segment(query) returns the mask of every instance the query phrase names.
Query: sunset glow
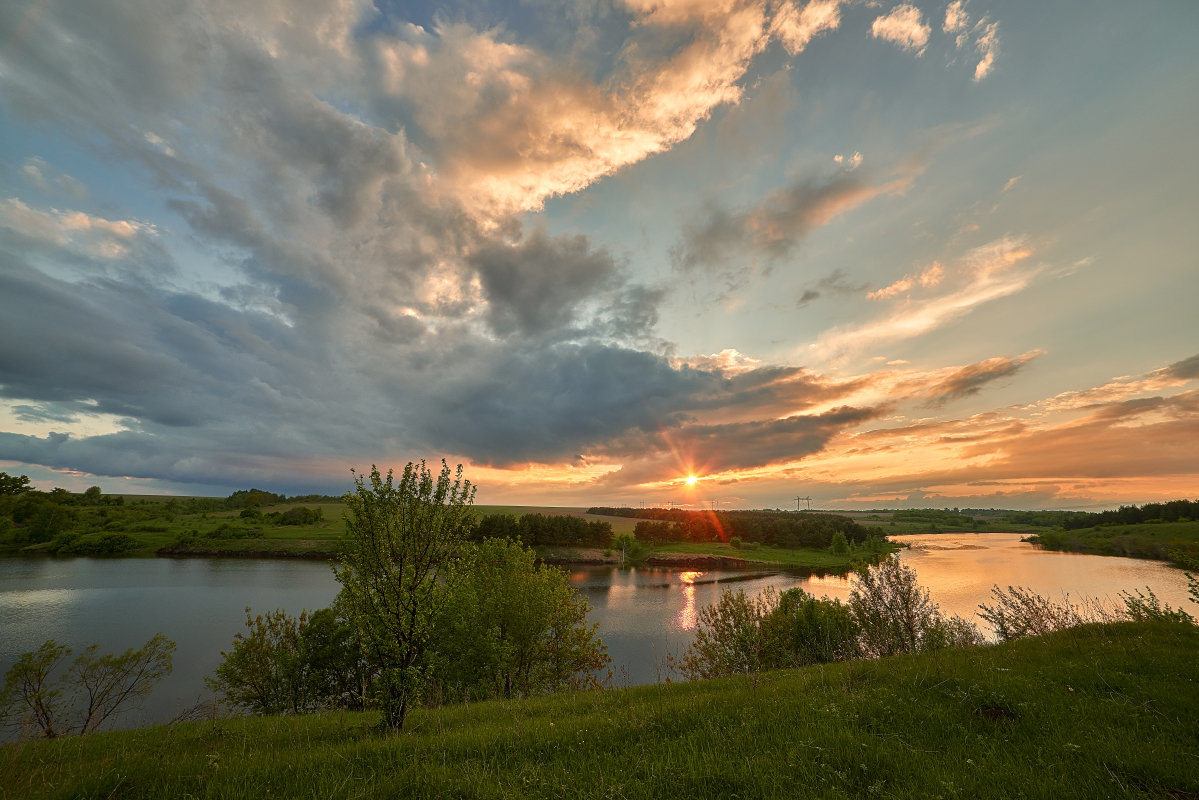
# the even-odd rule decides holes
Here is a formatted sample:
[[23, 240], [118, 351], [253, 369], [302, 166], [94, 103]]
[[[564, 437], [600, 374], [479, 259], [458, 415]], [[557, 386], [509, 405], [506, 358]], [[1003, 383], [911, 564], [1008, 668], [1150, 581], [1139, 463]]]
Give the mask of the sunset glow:
[[0, 50], [0, 320], [0, 471], [29, 475], [38, 487], [224, 495], [251, 486], [292, 494], [345, 492], [356, 470], [423, 459], [463, 464], [482, 504], [794, 508], [799, 495], [817, 507], [1091, 508], [1199, 496], [1199, 269], [1199, 217], [1194, 3], [1065, 0], [1046, 9], [1001, 3], [851, 3], [840, 0], [616, 0], [612, 3], [478, 2], [277, 4], [192, 2], [185, 20], [167, 5], [95, 0], [85, 16], [68, 0], [0, 11], [12, 34]]

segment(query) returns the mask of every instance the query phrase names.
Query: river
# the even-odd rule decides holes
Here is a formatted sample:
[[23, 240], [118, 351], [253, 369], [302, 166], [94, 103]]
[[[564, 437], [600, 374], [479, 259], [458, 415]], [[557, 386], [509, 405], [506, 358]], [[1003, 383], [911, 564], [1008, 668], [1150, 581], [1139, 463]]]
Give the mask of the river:
[[[119, 718], [122, 727], [163, 722], [211, 697], [202, 680], [220, 663], [221, 653], [244, 627], [245, 606], [257, 612], [282, 608], [293, 614], [329, 605], [339, 588], [327, 564], [296, 560], [178, 559], [75, 559], [0, 559], [0, 674], [6, 672], [20, 654], [51, 638], [78, 651], [96, 641], [106, 653], [139, 646], [159, 631], [177, 642], [174, 672], [160, 683], [140, 708]], [[1121, 590], [1152, 588], [1161, 600], [1199, 616], [1199, 608], [1188, 602], [1184, 573], [1159, 562], [1040, 551], [1013, 534], [942, 534], [893, 537], [911, 546], [901, 554], [944, 611], [973, 619], [979, 603], [988, 601], [991, 586], [1023, 585], [1054, 599], [1094, 597], [1114, 604]], [[649, 684], [666, 678], [666, 655], [682, 653], [692, 638], [698, 610], [717, 601], [722, 590], [736, 587], [755, 594], [772, 585], [780, 590], [799, 586], [815, 595], [846, 599], [850, 581], [839, 576], [808, 577], [776, 570], [690, 572], [586, 566], [570, 570], [571, 581], [591, 602], [590, 620], [596, 623], [613, 659], [614, 685]]]

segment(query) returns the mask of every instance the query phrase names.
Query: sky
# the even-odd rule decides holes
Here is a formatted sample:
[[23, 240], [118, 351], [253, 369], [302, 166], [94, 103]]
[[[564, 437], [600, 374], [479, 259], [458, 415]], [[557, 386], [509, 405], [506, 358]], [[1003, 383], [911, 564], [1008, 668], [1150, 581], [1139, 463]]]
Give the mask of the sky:
[[673, 503], [706, 508], [1095, 508], [1199, 496], [1199, 57], [1199, 5], [1191, 0], [979, 0], [911, 3], [780, 0], [375, 0], [14, 0], [0, 4], [0, 471], [28, 475], [39, 488], [220, 495], [251, 486], [289, 494], [346, 492], [358, 473], [423, 460], [463, 465], [481, 503], [574, 506]]

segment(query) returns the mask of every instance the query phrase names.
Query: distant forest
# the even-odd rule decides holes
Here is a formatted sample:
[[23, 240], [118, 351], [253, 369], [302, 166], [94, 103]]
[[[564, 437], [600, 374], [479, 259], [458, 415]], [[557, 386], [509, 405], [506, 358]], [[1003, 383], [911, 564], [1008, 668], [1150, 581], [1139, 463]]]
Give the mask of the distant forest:
[[1199, 501], [1176, 500], [1163, 503], [1151, 503], [1140, 506], [1133, 505], [1122, 506], [1115, 510], [1096, 512], [1034, 511], [1025, 512], [1017, 511], [1005, 512], [1007, 521], [1055, 527], [1071, 530], [1101, 526], [1142, 524], [1160, 522], [1182, 522], [1199, 520]]
[[873, 533], [848, 517], [832, 514], [780, 511], [705, 511], [659, 508], [632, 509], [628, 508], [593, 507], [587, 510], [591, 514], [642, 519], [635, 527], [635, 535], [638, 540], [656, 544], [688, 541], [695, 542], [728, 541], [735, 537], [743, 542], [794, 548], [829, 548], [836, 533], [841, 532], [849, 543], [862, 544], [872, 535], [881, 537], [881, 533]]

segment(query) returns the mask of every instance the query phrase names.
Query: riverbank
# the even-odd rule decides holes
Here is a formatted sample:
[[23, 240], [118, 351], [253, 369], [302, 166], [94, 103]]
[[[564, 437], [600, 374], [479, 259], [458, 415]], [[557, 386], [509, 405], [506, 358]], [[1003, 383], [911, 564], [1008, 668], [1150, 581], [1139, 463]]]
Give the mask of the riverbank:
[[996, 798], [1191, 797], [1199, 794], [1198, 696], [1192, 671], [1199, 652], [1199, 628], [1185, 624], [1127, 624], [1087, 627], [1000, 645], [826, 666], [717, 681], [662, 685], [413, 711], [399, 738], [378, 734], [375, 714], [196, 721], [149, 729], [4, 746], [0, 751], [0, 795], [25, 798], [90, 797], [158, 798], [369, 797], [585, 798], [722, 797], [943, 797]]
[[1095, 555], [1141, 558], [1165, 561], [1185, 569], [1199, 570], [1199, 521], [1181, 521], [1116, 525], [1108, 525], [1072, 530], [1056, 530], [1029, 536], [1025, 540], [1046, 549]]

